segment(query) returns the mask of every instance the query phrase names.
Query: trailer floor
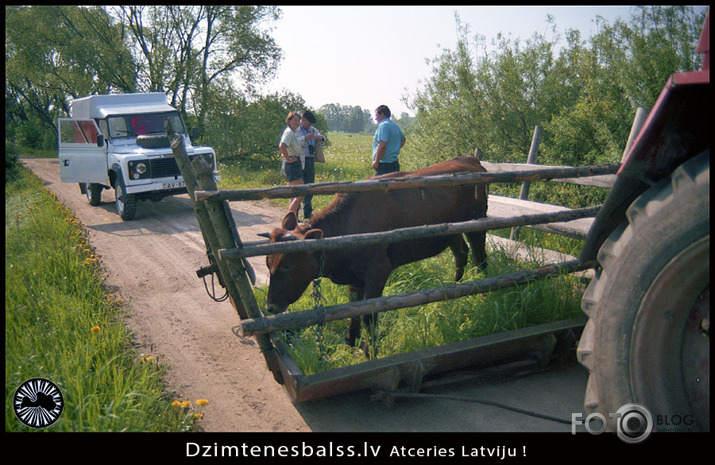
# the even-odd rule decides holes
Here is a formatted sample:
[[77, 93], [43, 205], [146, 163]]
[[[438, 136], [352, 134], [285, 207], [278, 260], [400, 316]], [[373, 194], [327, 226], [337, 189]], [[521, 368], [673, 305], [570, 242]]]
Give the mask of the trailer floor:
[[[389, 402], [373, 400], [369, 390], [360, 391], [296, 404], [296, 409], [313, 432], [516, 432], [571, 432], [572, 413], [583, 413], [583, 400], [588, 374], [586, 370], [574, 360], [541, 372], [508, 378], [467, 381], [460, 381], [450, 385], [427, 390], [414, 397], [398, 397]], [[544, 415], [551, 418], [541, 418], [530, 414]]]

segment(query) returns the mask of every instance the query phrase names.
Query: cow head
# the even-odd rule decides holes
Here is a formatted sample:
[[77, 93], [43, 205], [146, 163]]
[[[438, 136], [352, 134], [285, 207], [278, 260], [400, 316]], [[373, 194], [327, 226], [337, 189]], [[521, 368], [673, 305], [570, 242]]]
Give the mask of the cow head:
[[[270, 255], [266, 257], [266, 262], [270, 275], [270, 279], [267, 300], [267, 311], [271, 313], [280, 313], [286, 310], [288, 306], [300, 298], [313, 279], [317, 278], [320, 270], [319, 254], [308, 252], [296, 252], [292, 253]], [[319, 239], [323, 237], [323, 232], [319, 229], [314, 229], [309, 225], [298, 223], [296, 216], [293, 212], [289, 212], [283, 220], [282, 227], [274, 229], [270, 234], [271, 242], [311, 239]]]

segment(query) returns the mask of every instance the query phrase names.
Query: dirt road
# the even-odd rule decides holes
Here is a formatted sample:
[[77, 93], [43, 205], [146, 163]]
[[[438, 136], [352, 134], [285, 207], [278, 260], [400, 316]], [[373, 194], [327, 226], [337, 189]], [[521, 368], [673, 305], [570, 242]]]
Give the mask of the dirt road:
[[[107, 286], [129, 304], [128, 324], [135, 333], [140, 352], [157, 356], [161, 362], [169, 366], [168, 381], [172, 390], [183, 400], [208, 399], [210, 403], [204, 410], [203, 428], [208, 431], [311, 431], [280, 386], [275, 382], [253, 340], [244, 338], [234, 333], [239, 320], [234, 308], [228, 301], [217, 303], [210, 299], [195, 271], [208, 263], [200, 229], [187, 195], [166, 198], [159, 202], [138, 202], [136, 220], [123, 222], [115, 212], [114, 190], [103, 190], [103, 203], [97, 207], [91, 207], [75, 183], [60, 183], [58, 159], [24, 159], [23, 163], [39, 176], [50, 190], [78, 216], [88, 230], [90, 242], [100, 255], [107, 274]], [[258, 240], [252, 233], [267, 231], [279, 223], [283, 212], [264, 203], [243, 203], [231, 207], [244, 240]], [[266, 263], [257, 257], [253, 263], [259, 280], [266, 281]]]
[[[103, 204], [92, 208], [75, 184], [60, 184], [58, 159], [24, 159], [23, 163], [39, 176], [50, 190], [77, 215], [88, 231], [91, 244], [101, 256], [110, 290], [127, 302], [128, 325], [135, 333], [140, 352], [158, 357], [168, 368], [168, 387], [182, 400], [208, 399], [210, 403], [204, 410], [203, 427], [207, 432], [259, 432], [333, 431], [346, 432], [393, 431], [570, 431], [570, 426], [478, 403], [436, 399], [402, 400], [391, 407], [369, 400], [369, 392], [357, 392], [294, 405], [268, 370], [254, 340], [241, 337], [237, 332], [238, 316], [229, 301], [217, 303], [210, 299], [195, 271], [208, 263], [201, 233], [188, 196], [169, 197], [157, 203], [139, 201], [135, 220], [124, 222], [116, 215], [113, 190], [103, 191]], [[587, 373], [576, 363], [538, 374], [512, 379], [457, 385], [445, 389], [440, 393], [501, 403], [566, 419], [574, 412], [581, 412]], [[284, 212], [265, 203], [235, 202], [230, 205], [243, 241], [257, 240], [256, 233], [268, 231], [280, 222]], [[259, 281], [267, 280], [264, 257], [251, 259]]]

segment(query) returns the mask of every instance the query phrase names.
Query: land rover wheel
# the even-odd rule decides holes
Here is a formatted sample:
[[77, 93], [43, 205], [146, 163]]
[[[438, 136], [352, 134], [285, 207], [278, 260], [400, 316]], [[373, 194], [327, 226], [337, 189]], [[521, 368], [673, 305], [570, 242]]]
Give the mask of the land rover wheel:
[[617, 431], [620, 425], [610, 416], [627, 404], [639, 404], [648, 409], [652, 417], [681, 431], [694, 430], [709, 431], [709, 150], [679, 167], [669, 178], [651, 187], [628, 208], [627, 221], [614, 231], [600, 249], [598, 257], [601, 267], [584, 294], [582, 306], [589, 319], [578, 346], [578, 359], [590, 372], [584, 404], [589, 413], [599, 412], [608, 421], [607, 429]]
[[134, 218], [136, 213], [136, 196], [132, 194], [127, 194], [123, 178], [120, 174], [117, 178], [115, 189], [116, 209], [121, 218], [126, 221]]
[[83, 185], [83, 191], [87, 197], [88, 201], [91, 206], [97, 206], [101, 204], [101, 196], [103, 188], [102, 185], [93, 183], [87, 183]]

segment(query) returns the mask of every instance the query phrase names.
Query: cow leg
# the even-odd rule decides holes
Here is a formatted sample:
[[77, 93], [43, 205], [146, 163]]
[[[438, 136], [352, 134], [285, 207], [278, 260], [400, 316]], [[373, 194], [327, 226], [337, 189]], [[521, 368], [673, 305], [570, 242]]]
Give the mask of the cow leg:
[[[350, 301], [361, 300], [367, 298], [380, 297], [392, 269], [392, 265], [386, 255], [382, 254], [377, 254], [380, 258], [376, 257], [365, 264], [365, 269], [370, 271], [366, 275], [364, 285], [364, 289], [358, 289], [354, 286], [350, 286]], [[377, 353], [376, 346], [373, 342], [375, 339], [375, 330], [377, 322], [377, 314], [363, 315], [361, 319], [357, 318], [352, 318], [348, 327], [348, 333], [346, 339], [346, 343], [351, 346], [355, 346], [356, 341], [359, 339], [361, 331], [361, 324], [364, 323], [368, 332], [363, 349], [367, 357], [371, 358]]]
[[373, 314], [363, 315], [362, 319], [366, 329], [367, 335], [364, 341], [363, 351], [368, 359], [372, 359], [377, 357], [378, 350], [377, 337], [377, 327], [378, 313], [371, 313]]
[[[355, 341], [359, 338], [361, 330], [361, 322], [360, 318], [351, 318], [349, 323], [346, 341], [347, 344], [352, 347], [355, 345]], [[349, 286], [349, 300], [352, 301], [364, 300], [364, 289], [359, 289], [353, 286]]]
[[487, 266], [486, 241], [486, 231], [481, 232], [467, 233], [467, 239], [470, 245], [475, 265], [482, 271], [486, 270]]
[[[364, 315], [360, 318], [351, 318], [348, 327], [347, 335], [345, 341], [349, 346], [354, 347], [356, 342], [360, 338], [362, 323], [368, 331], [367, 339], [362, 348], [368, 358], [372, 358], [376, 353], [372, 354], [371, 347], [376, 347], [376, 344], [371, 344], [366, 341], [374, 341], [375, 327], [377, 323], [377, 314], [372, 314]], [[365, 300], [365, 290], [349, 286], [349, 301]]]
[[[486, 240], [486, 230], [479, 232], [472, 232], [466, 234], [472, 253], [474, 263], [480, 271], [485, 271], [487, 267]], [[474, 219], [487, 218], [488, 202], [488, 185], [482, 184], [475, 187], [475, 196], [477, 203], [475, 206], [474, 215]]]
[[468, 259], [468, 249], [462, 235], [458, 234], [454, 239], [449, 246], [454, 256], [455, 264], [455, 281], [460, 281], [463, 275]]
[[[387, 255], [380, 254], [368, 267], [371, 272], [366, 276], [365, 283], [365, 292], [364, 297], [367, 299], [381, 297], [385, 286], [393, 268], [391, 263]], [[363, 315], [362, 320], [368, 333], [365, 338], [364, 352], [368, 358], [375, 358], [378, 352], [377, 335], [377, 329], [378, 313], [371, 313], [373, 314]]]

